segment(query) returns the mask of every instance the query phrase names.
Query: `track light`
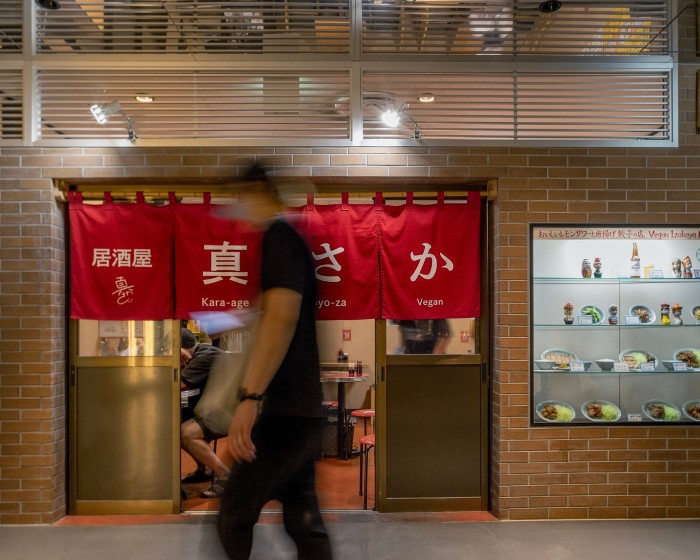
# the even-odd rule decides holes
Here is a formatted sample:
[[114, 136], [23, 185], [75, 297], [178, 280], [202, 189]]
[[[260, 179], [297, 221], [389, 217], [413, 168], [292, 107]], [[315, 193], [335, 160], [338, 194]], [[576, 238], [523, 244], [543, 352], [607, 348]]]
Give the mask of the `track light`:
[[395, 110], [391, 109], [387, 109], [382, 113], [381, 118], [382, 122], [386, 125], [393, 128], [397, 127], [399, 123], [399, 118], [398, 114]]
[[540, 4], [538, 8], [539, 12], [544, 13], [553, 13], [559, 10], [562, 6], [562, 2], [559, 0], [546, 0]]
[[118, 114], [122, 115], [127, 121], [127, 126], [128, 138], [132, 143], [138, 138], [132, 122], [129, 116], [124, 112], [120, 103], [117, 99], [105, 104], [94, 104], [90, 106], [90, 110], [97, 122], [101, 125], [105, 124], [113, 115]]
[[407, 102], [404, 98], [397, 96], [385, 99], [385, 106], [381, 116], [382, 121], [387, 127], [395, 128], [399, 125], [403, 111], [407, 106]]
[[122, 108], [120, 103], [117, 99], [111, 102], [106, 104], [95, 104], [90, 107], [92, 114], [99, 124], [105, 124], [112, 115], [122, 112]]
[[420, 129], [414, 118], [405, 111], [409, 106], [406, 98], [389, 92], [366, 92], [363, 97], [363, 101], [365, 105], [374, 107], [379, 112], [382, 123], [386, 126], [392, 128], [397, 128], [401, 123], [404, 118], [410, 120], [414, 127], [413, 139], [417, 140], [422, 137]]

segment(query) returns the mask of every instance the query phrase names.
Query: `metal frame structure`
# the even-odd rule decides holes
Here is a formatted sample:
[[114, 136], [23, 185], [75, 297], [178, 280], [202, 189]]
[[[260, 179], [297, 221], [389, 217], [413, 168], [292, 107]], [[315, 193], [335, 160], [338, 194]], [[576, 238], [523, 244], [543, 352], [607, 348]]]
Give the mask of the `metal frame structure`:
[[[173, 26], [170, 14], [167, 30], [147, 45], [143, 23], [120, 14], [124, 36], [119, 43], [102, 19], [98, 31], [111, 39], [106, 46], [69, 31], [70, 16], [83, 4], [127, 9], [124, 0], [63, 1], [65, 7], [49, 14], [32, 2], [0, 0], [0, 6], [22, 6], [22, 49], [0, 49], [0, 78], [22, 91], [21, 119], [14, 134], [0, 134], [0, 146], [120, 147], [139, 146], [448, 146], [481, 145], [674, 147], [678, 144], [678, 82], [675, 2], [660, 0], [566, 2], [558, 14], [538, 14], [535, 0], [489, 3], [424, 0], [377, 3], [339, 0], [330, 6], [341, 15], [330, 20], [332, 42], [329, 47], [316, 19], [310, 23], [316, 0], [289, 0], [273, 12], [275, 26], [255, 25], [262, 29], [259, 42], [217, 44], [215, 51], [202, 41], [200, 28]], [[411, 116], [397, 130], [382, 126], [363, 98], [386, 85], [392, 94], [409, 99]], [[120, 123], [101, 129], [91, 119], [86, 105], [119, 98], [139, 132], [139, 139], [132, 143]], [[161, 87], [162, 98], [148, 108], [131, 101], [140, 87]], [[247, 104], [246, 94], [265, 83], [280, 111], [265, 112], [265, 90]], [[600, 80], [592, 86], [601, 95], [572, 95], [571, 79], [579, 79], [575, 91], [593, 74]], [[500, 98], [504, 132], [495, 134], [488, 128], [498, 119], [491, 102]], [[212, 27], [211, 2], [191, 1], [205, 11], [204, 27]], [[430, 105], [416, 101], [422, 87], [435, 94], [438, 102]], [[494, 51], [494, 41], [484, 25], [494, 23], [504, 45]], [[217, 80], [205, 97], [200, 93], [204, 74]], [[544, 80], [527, 91], [522, 80], [536, 74]], [[157, 8], [175, 5], [169, 0], [145, 2]], [[508, 10], [506, 24], [496, 18], [497, 10]], [[594, 6], [597, 19], [590, 23], [586, 6]], [[308, 76], [315, 76], [310, 95], [304, 89]], [[3, 114], [3, 132], [15, 122]], [[171, 97], [182, 87], [181, 97]]]

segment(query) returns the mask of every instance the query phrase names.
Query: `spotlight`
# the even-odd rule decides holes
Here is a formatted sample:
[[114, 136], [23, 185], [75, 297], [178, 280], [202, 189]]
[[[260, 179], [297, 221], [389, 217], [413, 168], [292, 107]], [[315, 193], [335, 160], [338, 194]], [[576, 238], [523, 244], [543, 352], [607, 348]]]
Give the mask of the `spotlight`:
[[397, 127], [400, 121], [400, 116], [396, 109], [391, 108], [386, 110], [381, 114], [381, 119], [384, 124], [390, 127], [395, 128]]
[[540, 4], [538, 8], [539, 12], [544, 13], [553, 13], [559, 10], [562, 6], [562, 2], [559, 0], [546, 0]]
[[127, 125], [128, 139], [133, 142], [138, 138], [131, 119], [123, 110], [119, 100], [114, 100], [105, 104], [94, 104], [90, 106], [90, 110], [97, 122], [101, 125], [105, 124], [113, 115], [118, 114], [122, 115], [127, 121]]
[[53, 10], [53, 11], [61, 9], [61, 3], [56, 0], [35, 0], [37, 6], [43, 9], [49, 10]]
[[99, 124], [105, 124], [112, 115], [123, 112], [120, 102], [118, 100], [114, 100], [106, 104], [95, 104], [90, 107], [92, 114]]
[[404, 119], [410, 120], [414, 127], [413, 139], [418, 140], [422, 138], [422, 134], [416, 121], [406, 110], [409, 106], [405, 97], [388, 92], [366, 92], [363, 96], [363, 102], [365, 106], [370, 107], [379, 114], [380, 119], [385, 126], [392, 128], [398, 127]]

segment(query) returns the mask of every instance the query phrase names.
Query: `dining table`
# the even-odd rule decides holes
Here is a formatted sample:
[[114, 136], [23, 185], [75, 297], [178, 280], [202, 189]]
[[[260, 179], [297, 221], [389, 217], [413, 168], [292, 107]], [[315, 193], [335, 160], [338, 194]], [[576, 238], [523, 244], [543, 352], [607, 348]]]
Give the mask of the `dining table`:
[[346, 384], [367, 381], [370, 377], [365, 374], [351, 374], [347, 371], [321, 371], [321, 383], [337, 383], [337, 399], [338, 403], [337, 410], [337, 428], [338, 432], [337, 436], [338, 454], [339, 459], [346, 460], [349, 458], [348, 447], [346, 440], [347, 432], [345, 428], [346, 422]]

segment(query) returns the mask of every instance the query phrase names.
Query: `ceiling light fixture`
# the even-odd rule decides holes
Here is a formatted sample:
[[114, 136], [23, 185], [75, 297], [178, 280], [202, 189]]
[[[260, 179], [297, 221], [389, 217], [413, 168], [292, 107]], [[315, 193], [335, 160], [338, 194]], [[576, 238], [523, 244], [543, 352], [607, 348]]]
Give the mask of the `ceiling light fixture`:
[[434, 94], [429, 92], [427, 92], [419, 94], [418, 98], [417, 98], [419, 102], [424, 103], [430, 103], [434, 102], [436, 98]]
[[102, 125], [108, 122], [109, 118], [116, 114], [122, 115], [127, 121], [127, 126], [128, 138], [132, 143], [138, 138], [131, 119], [123, 110], [119, 100], [114, 100], [105, 104], [93, 104], [90, 108], [91, 113], [99, 124]]
[[559, 0], [546, 0], [540, 4], [538, 8], [539, 12], [548, 14], [553, 13], [559, 10], [562, 6], [562, 2]]
[[42, 9], [51, 10], [55, 11], [61, 9], [61, 3], [56, 0], [35, 0], [36, 5]]
[[138, 94], [135, 96], [135, 100], [141, 103], [150, 103], [154, 102], [155, 98], [152, 96], [145, 94]]

